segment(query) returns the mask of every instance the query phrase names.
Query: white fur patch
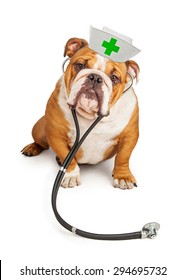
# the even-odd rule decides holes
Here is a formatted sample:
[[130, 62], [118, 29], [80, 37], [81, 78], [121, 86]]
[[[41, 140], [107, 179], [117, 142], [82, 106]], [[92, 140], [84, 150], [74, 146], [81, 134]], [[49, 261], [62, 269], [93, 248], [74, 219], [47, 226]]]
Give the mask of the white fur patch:
[[73, 170], [70, 172], [66, 172], [65, 174], [65, 178], [73, 177], [81, 175], [80, 174], [79, 169], [78, 165], [77, 165], [74, 170]]
[[77, 165], [74, 170], [70, 172], [66, 172], [63, 180], [61, 184], [64, 188], [73, 187], [81, 184], [80, 175], [79, 169], [78, 165]]
[[96, 56], [97, 59], [96, 62], [93, 66], [93, 69], [97, 69], [103, 72], [105, 72], [106, 68], [106, 66], [108, 59], [98, 54]]

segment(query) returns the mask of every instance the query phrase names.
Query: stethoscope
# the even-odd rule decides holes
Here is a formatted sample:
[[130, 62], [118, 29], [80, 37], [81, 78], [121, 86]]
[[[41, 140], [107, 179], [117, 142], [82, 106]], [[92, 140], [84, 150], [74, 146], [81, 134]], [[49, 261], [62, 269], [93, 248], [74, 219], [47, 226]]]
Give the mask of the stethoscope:
[[[141, 239], [148, 238], [152, 239], [155, 238], [160, 227], [159, 223], [154, 222], [148, 223], [143, 226], [142, 230], [135, 232], [116, 234], [100, 234], [84, 231], [73, 226], [66, 222], [60, 215], [57, 209], [57, 197], [60, 185], [68, 167], [70, 164], [73, 158], [83, 142], [89, 134], [94, 127], [99, 123], [103, 116], [99, 115], [97, 118], [87, 130], [80, 139], [80, 130], [75, 108], [71, 108], [71, 111], [73, 118], [76, 130], [76, 138], [74, 144], [65, 159], [57, 175], [53, 186], [52, 195], [52, 207], [56, 218], [61, 225], [65, 228], [71, 232], [80, 236], [92, 239], [105, 240], [118, 240]], [[129, 72], [128, 74], [131, 78], [131, 83], [129, 87], [123, 92], [125, 92], [131, 88], [133, 84], [133, 77]], [[62, 68], [64, 74], [64, 68], [65, 64], [69, 59], [69, 58], [64, 61]]]

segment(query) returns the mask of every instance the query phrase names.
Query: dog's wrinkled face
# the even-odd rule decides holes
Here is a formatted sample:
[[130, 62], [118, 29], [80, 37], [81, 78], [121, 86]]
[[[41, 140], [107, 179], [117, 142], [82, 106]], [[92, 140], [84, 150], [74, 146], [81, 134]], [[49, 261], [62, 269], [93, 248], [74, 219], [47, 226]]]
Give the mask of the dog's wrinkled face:
[[[70, 62], [65, 72], [65, 83], [67, 91], [68, 96], [67, 101], [70, 107], [75, 107], [78, 113], [88, 119], [93, 119], [99, 114], [106, 117], [109, 113], [111, 107], [118, 99], [122, 95], [127, 79], [127, 65], [124, 63], [120, 63], [114, 62], [97, 54], [87, 46], [83, 46], [83, 48], [78, 48], [77, 43], [71, 42], [66, 48], [66, 52], [71, 58]], [[71, 53], [69, 55], [67, 50]]]

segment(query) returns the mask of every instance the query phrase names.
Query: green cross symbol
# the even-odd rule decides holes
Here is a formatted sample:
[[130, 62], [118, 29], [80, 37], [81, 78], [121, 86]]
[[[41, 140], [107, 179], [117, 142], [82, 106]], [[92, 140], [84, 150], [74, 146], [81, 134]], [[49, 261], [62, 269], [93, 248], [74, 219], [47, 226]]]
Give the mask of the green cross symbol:
[[103, 47], [107, 49], [105, 50], [104, 54], [105, 54], [109, 56], [110, 56], [112, 52], [118, 53], [118, 52], [120, 48], [120, 47], [115, 45], [117, 42], [117, 40], [113, 38], [112, 39], [111, 37], [110, 42], [108, 42], [104, 40], [102, 44]]

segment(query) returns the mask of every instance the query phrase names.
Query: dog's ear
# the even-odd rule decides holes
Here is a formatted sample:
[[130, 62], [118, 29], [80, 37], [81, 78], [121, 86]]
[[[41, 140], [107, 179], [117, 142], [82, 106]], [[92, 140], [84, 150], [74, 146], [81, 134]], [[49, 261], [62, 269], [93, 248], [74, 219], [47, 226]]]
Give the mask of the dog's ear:
[[[127, 72], [132, 75], [133, 79], [136, 79], [136, 84], [139, 80], [139, 75], [140, 69], [138, 65], [135, 61], [129, 60], [125, 62], [125, 63], [127, 67]], [[128, 81], [130, 77], [129, 74], [128, 76], [127, 74], [126, 81]]]
[[83, 47], [88, 46], [88, 42], [86, 40], [78, 38], [72, 38], [68, 40], [65, 46], [64, 55], [64, 56], [68, 55], [66, 56], [72, 57], [79, 49]]

